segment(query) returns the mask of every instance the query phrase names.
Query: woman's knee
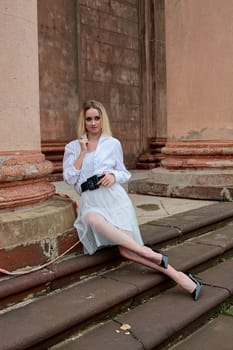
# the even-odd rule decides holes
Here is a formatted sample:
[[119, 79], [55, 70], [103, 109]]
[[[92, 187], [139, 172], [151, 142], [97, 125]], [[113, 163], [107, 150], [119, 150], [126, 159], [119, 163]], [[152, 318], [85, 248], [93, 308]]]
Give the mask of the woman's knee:
[[98, 216], [99, 215], [94, 212], [89, 212], [86, 216], [85, 220], [88, 225], [90, 226], [94, 226], [96, 224]]

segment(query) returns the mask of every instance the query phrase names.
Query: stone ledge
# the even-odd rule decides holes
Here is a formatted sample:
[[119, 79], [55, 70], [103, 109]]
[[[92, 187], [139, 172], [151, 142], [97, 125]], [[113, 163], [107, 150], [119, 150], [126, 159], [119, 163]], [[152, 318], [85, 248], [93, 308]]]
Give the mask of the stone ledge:
[[59, 197], [54, 197], [38, 205], [36, 205], [29, 208], [19, 208], [9, 211], [1, 211], [0, 215], [1, 227], [1, 231], [0, 246], [9, 249], [19, 245], [32, 242], [56, 235], [59, 232], [63, 232], [72, 227], [76, 216], [72, 201], [68, 199]]
[[229, 202], [221, 202], [219, 203], [213, 204], [199, 208], [190, 210], [183, 213], [180, 213], [143, 224], [140, 227], [143, 237], [144, 241], [148, 244], [161, 244], [167, 241], [177, 239], [177, 238], [182, 239], [182, 237], [190, 232], [197, 231], [205, 232], [209, 226], [216, 226], [218, 222], [227, 221], [233, 218], [233, 203]]
[[233, 201], [233, 184], [229, 185], [209, 186], [208, 184], [204, 186], [200, 185], [173, 184], [174, 180], [170, 184], [158, 182], [154, 179], [146, 179], [144, 180], [133, 180], [129, 183], [128, 188], [130, 193], [134, 193], [148, 195], [176, 198], [196, 199], [203, 200], [228, 201]]
[[55, 258], [64, 251], [65, 248], [78, 240], [77, 234], [72, 227], [76, 217], [76, 212], [73, 206], [73, 202], [69, 199], [54, 196], [45, 202], [36, 205], [29, 208], [18, 208], [10, 211], [4, 210], [0, 213], [1, 230], [0, 243], [0, 267], [3, 268], [13, 270], [27, 266], [38, 265], [50, 259]]

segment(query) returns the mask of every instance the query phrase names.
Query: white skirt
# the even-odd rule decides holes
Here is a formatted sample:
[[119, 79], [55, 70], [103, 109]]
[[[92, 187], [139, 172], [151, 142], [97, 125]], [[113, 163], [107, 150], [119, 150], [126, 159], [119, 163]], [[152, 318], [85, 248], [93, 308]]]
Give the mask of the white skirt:
[[131, 201], [125, 189], [119, 183], [115, 183], [110, 187], [106, 187], [100, 186], [97, 190], [83, 192], [80, 199], [78, 210], [78, 216], [74, 224], [74, 226], [78, 233], [79, 238], [83, 245], [84, 249], [84, 253], [93, 254], [99, 249], [108, 246], [117, 245], [113, 242], [106, 238], [86, 223], [85, 217], [90, 212], [95, 212], [100, 214], [110, 223], [116, 227], [124, 231], [127, 231], [132, 238], [142, 246], [143, 242], [139, 228], [135, 211]]

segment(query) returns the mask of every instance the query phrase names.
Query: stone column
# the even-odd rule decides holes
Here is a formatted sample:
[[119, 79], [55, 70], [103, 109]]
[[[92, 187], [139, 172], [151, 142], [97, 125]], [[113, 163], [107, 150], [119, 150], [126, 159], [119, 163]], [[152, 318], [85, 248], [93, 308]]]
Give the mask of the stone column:
[[172, 178], [176, 177], [176, 191], [179, 196], [193, 196], [199, 198], [225, 199], [226, 196], [231, 197], [233, 182], [233, 129], [232, 125], [233, 103], [232, 97], [233, 81], [232, 69], [233, 49], [232, 37], [233, 33], [231, 14], [233, 10], [233, 4], [231, 0], [226, 0], [223, 7], [218, 0], [201, 1], [183, 0], [178, 2], [171, 0], [165, 2], [166, 24], [167, 89], [167, 108], [168, 142], [164, 150], [165, 158], [162, 163], [163, 167], [167, 169]]
[[161, 168], [153, 169], [149, 184], [142, 184], [144, 191], [159, 195], [202, 199], [233, 200], [233, 126], [232, 122], [233, 108], [232, 92], [233, 88], [233, 71], [232, 67], [233, 55], [233, 29], [232, 22], [233, 4], [232, 0], [225, 0], [224, 5], [218, 0], [165, 0], [165, 21], [166, 55], [167, 89], [167, 141], [165, 146], [162, 150], [164, 157]]
[[48, 198], [54, 194], [54, 186], [47, 181], [47, 176], [52, 170], [52, 163], [45, 160], [45, 156], [41, 153], [40, 142], [39, 87], [38, 58], [37, 15], [37, 0], [30, 1], [20, 0], [13, 1], [7, 0], [0, 1], [0, 34], [1, 38], [0, 43], [0, 74], [1, 78], [0, 91], [0, 137], [1, 141], [0, 160], [0, 208], [6, 208], [35, 203]]
[[78, 235], [71, 230], [75, 217], [75, 212], [71, 201], [53, 197], [55, 186], [47, 181], [48, 174], [52, 172], [52, 163], [45, 160], [45, 156], [41, 152], [39, 102], [38, 38], [37, 33], [37, 0], [0, 0], [0, 75], [1, 79], [0, 90], [0, 138], [1, 142], [0, 155], [0, 209], [5, 209], [0, 211], [0, 268], [12, 269], [42, 263], [53, 257], [57, 256], [64, 248], [61, 242], [72, 240]]

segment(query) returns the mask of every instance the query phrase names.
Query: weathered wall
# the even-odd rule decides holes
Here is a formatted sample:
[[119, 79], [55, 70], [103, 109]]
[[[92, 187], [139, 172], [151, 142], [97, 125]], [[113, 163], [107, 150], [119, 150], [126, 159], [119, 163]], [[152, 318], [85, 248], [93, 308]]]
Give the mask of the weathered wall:
[[82, 100], [93, 98], [100, 100], [105, 104], [111, 120], [114, 135], [120, 139], [122, 143], [127, 161], [130, 164], [134, 163], [136, 157], [139, 153], [140, 145], [141, 116], [140, 115], [140, 60], [138, 12], [138, 0], [122, 1], [115, 0], [111, 1], [95, 1], [81, 0], [79, 9], [80, 13], [81, 63], [82, 84], [81, 91], [81, 96]]
[[170, 139], [198, 140], [233, 140], [233, 128], [232, 124], [233, 106], [232, 92], [233, 86], [232, 62], [233, 58], [233, 29], [232, 22], [233, 4], [232, 0], [226, 0], [222, 2], [218, 0], [165, 0], [166, 28], [167, 85], [167, 111], [168, 135]]
[[66, 1], [38, 0], [40, 84], [40, 102], [42, 142], [53, 141], [48, 148], [52, 153], [55, 149], [55, 142], [68, 141], [76, 137], [76, 121], [79, 107], [85, 100], [90, 98], [99, 100], [105, 105], [111, 120], [113, 134], [122, 141], [127, 166], [134, 167], [138, 156], [141, 151], [141, 128], [142, 118], [140, 112], [141, 99], [140, 82], [140, 60], [139, 7], [139, 0], [129, 0], [121, 1], [117, 0], [107, 1], [72, 0]]
[[79, 105], [78, 86], [77, 40], [76, 5], [76, 0], [62, 1], [64, 0], [38, 0], [38, 25], [39, 47], [39, 63], [40, 85], [40, 104], [41, 126], [41, 137], [42, 141], [53, 141], [68, 140], [74, 138], [76, 134], [76, 119]]

